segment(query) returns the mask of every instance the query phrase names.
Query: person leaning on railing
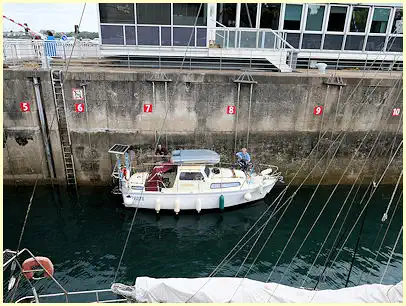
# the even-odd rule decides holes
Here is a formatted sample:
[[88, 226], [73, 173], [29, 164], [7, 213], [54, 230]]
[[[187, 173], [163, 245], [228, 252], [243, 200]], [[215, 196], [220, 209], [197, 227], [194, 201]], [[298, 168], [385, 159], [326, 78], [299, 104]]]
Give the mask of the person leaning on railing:
[[160, 144], [159, 144], [155, 152], [155, 156], [156, 156], [158, 160], [156, 161], [166, 161], [167, 159], [168, 154], [168, 150]]

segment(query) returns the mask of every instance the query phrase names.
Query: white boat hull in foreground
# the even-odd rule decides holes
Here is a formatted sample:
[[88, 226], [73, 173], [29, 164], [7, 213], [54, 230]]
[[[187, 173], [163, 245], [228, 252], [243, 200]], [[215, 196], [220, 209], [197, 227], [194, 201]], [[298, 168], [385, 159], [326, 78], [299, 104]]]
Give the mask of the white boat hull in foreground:
[[135, 286], [129, 286], [117, 283], [112, 285], [111, 289], [115, 293], [127, 298], [138, 302], [161, 303], [255, 303], [402, 303], [403, 299], [403, 282], [393, 285], [370, 284], [353, 287], [334, 290], [322, 290], [318, 291], [295, 288], [275, 283], [266, 283], [248, 279], [238, 278], [217, 277], [209, 278], [177, 278], [157, 279], [146, 277], [137, 277]]

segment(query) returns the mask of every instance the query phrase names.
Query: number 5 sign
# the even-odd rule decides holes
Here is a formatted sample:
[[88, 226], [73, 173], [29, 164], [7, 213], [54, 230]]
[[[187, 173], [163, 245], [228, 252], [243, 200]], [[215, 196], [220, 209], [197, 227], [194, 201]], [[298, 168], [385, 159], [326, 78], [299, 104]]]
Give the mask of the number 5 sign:
[[84, 112], [84, 104], [82, 103], [78, 103], [76, 104], [75, 105], [75, 111], [79, 113]]
[[20, 108], [22, 112], [29, 112], [30, 110], [30, 106], [29, 102], [20, 102]]
[[235, 114], [236, 112], [236, 107], [234, 106], [227, 106], [226, 113], [229, 114]]

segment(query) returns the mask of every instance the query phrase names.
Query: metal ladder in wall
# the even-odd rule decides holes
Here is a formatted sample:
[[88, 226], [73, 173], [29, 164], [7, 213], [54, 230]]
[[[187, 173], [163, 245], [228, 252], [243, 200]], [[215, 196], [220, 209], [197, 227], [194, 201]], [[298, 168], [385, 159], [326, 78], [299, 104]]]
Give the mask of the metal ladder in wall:
[[51, 75], [52, 85], [56, 109], [58, 122], [59, 132], [62, 148], [63, 158], [67, 183], [68, 186], [72, 186], [77, 187], [77, 183], [76, 179], [71, 141], [66, 114], [66, 106], [64, 94], [63, 90], [62, 71], [58, 70], [52, 70]]

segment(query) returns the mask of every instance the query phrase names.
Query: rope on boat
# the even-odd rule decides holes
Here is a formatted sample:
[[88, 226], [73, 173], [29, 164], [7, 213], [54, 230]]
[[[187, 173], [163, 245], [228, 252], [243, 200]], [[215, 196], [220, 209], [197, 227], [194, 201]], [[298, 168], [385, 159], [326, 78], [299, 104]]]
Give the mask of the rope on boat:
[[387, 264], [385, 268], [385, 270], [381, 278], [380, 283], [381, 285], [383, 280], [383, 279], [386, 274], [389, 264], [392, 258], [397, 245], [401, 234], [403, 230], [403, 224], [398, 234], [396, 241], [394, 245], [391, 253], [389, 258], [388, 259]]
[[[331, 270], [331, 268], [341, 253], [352, 232], [357, 224], [363, 212], [364, 212], [373, 196], [376, 190], [374, 188], [368, 199], [366, 203], [360, 213], [346, 238], [338, 252], [335, 257], [333, 261], [329, 267]], [[382, 180], [386, 173], [390, 165], [397, 154], [403, 143], [403, 139], [396, 150], [391, 159], [380, 178], [378, 182], [378, 186]]]
[[[392, 213], [389, 223], [383, 236], [380, 244], [375, 256], [374, 260], [372, 261], [371, 262], [370, 268], [367, 276], [366, 279], [368, 282], [368, 279], [371, 274], [374, 263], [377, 259], [380, 254], [380, 251], [385, 240], [387, 234], [390, 227], [396, 211], [401, 199], [402, 199], [403, 191], [400, 194], [395, 207]], [[361, 281], [364, 273], [364, 271], [363, 271], [360, 277], [358, 284], [360, 284]], [[384, 223], [381, 223], [381, 229], [382, 227]], [[380, 235], [378, 234], [376, 238]]]
[[391, 197], [390, 201], [384, 214], [381, 220], [383, 222], [385, 222], [387, 219], [387, 215], [393, 200], [395, 194], [399, 185], [400, 180], [403, 174], [403, 168], [400, 174], [394, 190]]

